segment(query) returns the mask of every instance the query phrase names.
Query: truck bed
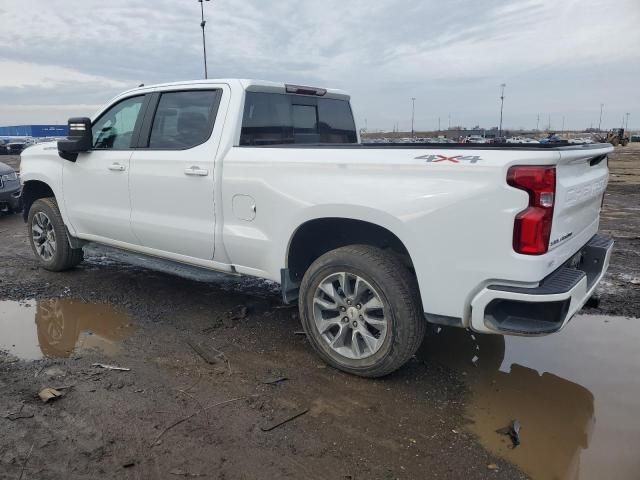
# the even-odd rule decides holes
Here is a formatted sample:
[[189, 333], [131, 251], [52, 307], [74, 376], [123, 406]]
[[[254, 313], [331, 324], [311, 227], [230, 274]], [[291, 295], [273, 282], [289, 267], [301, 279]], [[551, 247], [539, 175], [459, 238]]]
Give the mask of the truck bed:
[[465, 143], [428, 143], [374, 143], [342, 144], [314, 143], [304, 144], [300, 143], [265, 145], [253, 145], [241, 146], [244, 148], [288, 148], [311, 149], [431, 149], [450, 150], [454, 149], [471, 150], [520, 150], [529, 151], [534, 150], [555, 151], [578, 150], [582, 151], [587, 150], [596, 150], [611, 145], [606, 143], [582, 144], [571, 144], [558, 142], [541, 144], [487, 144]]

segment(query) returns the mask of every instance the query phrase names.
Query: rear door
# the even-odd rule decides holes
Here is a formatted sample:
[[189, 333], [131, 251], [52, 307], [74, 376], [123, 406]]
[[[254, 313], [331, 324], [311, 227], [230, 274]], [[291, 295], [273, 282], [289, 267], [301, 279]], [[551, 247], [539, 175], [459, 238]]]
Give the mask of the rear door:
[[130, 161], [146, 102], [144, 94], [124, 99], [107, 109], [93, 124], [93, 150], [79, 154], [76, 162], [63, 162], [63, 182], [65, 206], [71, 223], [78, 233], [131, 244], [138, 244], [130, 226], [131, 205], [129, 195], [129, 175]]
[[206, 260], [213, 260], [215, 219], [214, 198], [214, 167], [220, 132], [215, 126], [223, 89], [215, 88], [168, 91], [155, 93], [144, 120], [138, 146], [131, 159], [130, 191], [131, 195], [131, 223], [133, 231], [143, 246], [164, 252]]

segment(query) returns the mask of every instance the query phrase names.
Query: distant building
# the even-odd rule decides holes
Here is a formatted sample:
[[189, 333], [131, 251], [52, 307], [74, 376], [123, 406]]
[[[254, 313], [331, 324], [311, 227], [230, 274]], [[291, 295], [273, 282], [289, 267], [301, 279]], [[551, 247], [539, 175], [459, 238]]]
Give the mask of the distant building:
[[39, 138], [46, 137], [63, 137], [68, 135], [68, 125], [19, 125], [17, 126], [10, 126], [0, 127], [0, 137], [35, 137]]

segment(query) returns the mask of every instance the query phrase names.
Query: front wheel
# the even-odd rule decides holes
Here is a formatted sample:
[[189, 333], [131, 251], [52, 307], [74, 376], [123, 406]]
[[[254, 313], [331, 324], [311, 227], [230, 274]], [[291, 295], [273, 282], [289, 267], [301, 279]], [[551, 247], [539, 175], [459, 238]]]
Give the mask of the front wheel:
[[56, 202], [54, 198], [42, 198], [35, 201], [30, 208], [27, 222], [29, 238], [32, 248], [42, 267], [51, 271], [63, 271], [72, 268], [81, 262], [83, 258], [83, 249], [72, 249], [68, 239], [65, 226]]
[[412, 357], [423, 340], [426, 326], [415, 278], [396, 256], [374, 247], [363, 245], [354, 245], [336, 249], [323, 255], [314, 262], [305, 273], [300, 289], [300, 310], [303, 326], [313, 347], [328, 364], [346, 372], [365, 377], [381, 377], [398, 369]]

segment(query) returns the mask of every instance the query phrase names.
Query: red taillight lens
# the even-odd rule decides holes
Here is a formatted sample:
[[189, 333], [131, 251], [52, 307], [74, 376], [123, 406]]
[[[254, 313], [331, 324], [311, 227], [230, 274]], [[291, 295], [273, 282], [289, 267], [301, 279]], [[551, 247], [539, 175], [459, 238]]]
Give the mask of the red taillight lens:
[[548, 250], [553, 217], [556, 181], [556, 167], [538, 166], [514, 166], [509, 169], [507, 176], [507, 183], [511, 186], [526, 191], [529, 195], [529, 204], [528, 208], [519, 213], [516, 217], [514, 225], [513, 248], [517, 253], [533, 255], [545, 254]]

